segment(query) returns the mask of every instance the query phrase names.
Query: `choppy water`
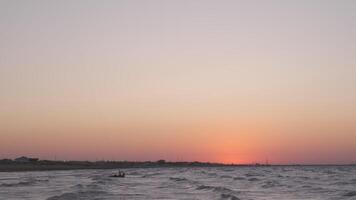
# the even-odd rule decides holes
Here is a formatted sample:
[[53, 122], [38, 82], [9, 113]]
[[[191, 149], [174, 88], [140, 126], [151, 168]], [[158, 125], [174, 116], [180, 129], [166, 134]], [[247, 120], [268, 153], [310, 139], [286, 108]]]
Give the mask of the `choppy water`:
[[0, 200], [6, 200], [25, 199], [42, 200], [105, 199], [229, 199], [233, 200], [240, 199], [333, 199], [356, 199], [356, 167], [349, 166], [307, 167], [298, 167], [253, 167], [187, 168], [162, 168], [140, 169], [126, 169], [127, 178], [109, 178], [115, 170], [84, 170], [62, 171], [5, 173], [0, 173]]

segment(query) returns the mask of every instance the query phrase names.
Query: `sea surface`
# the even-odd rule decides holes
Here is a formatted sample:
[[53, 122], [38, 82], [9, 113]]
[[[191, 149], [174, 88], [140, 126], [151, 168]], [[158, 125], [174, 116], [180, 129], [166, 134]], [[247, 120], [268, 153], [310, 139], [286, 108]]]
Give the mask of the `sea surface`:
[[85, 200], [102, 199], [108, 200], [113, 199], [215, 199], [247, 200], [262, 199], [267, 200], [271, 199], [276, 200], [300, 199], [321, 200], [331, 199], [335, 200], [344, 199], [356, 199], [356, 166], [293, 166], [283, 167], [273, 166], [269, 167], [209, 167], [175, 168], [147, 168], [123, 169], [127, 176], [123, 178], [110, 178], [111, 174], [117, 170], [83, 170], [61, 171], [21, 172], [0, 173], [0, 200], [21, 200], [25, 199], [38, 200], [70, 200], [81, 199]]

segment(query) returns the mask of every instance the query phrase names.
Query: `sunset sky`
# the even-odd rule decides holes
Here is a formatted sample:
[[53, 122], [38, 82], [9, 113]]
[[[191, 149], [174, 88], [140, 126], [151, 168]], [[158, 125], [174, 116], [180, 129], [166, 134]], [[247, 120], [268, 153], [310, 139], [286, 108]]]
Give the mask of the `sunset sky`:
[[356, 1], [351, 0], [239, 1], [182, 0], [170, 1], [163, 0], [141, 1], [136, 0], [118, 1], [23, 1], [1, 0], [0, 5], [0, 158], [13, 158], [24, 155], [38, 157], [42, 159], [79, 160], [137, 160], [204, 161], [230, 163], [246, 163], [263, 162], [267, 159], [273, 164], [312, 163], [356, 163]]

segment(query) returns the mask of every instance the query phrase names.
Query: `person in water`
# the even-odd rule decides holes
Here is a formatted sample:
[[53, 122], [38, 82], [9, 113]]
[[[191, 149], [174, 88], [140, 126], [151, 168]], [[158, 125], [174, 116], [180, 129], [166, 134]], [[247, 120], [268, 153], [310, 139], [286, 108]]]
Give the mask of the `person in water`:
[[125, 173], [121, 171], [119, 171], [119, 177], [125, 177]]
[[123, 172], [119, 170], [119, 174], [118, 172], [119, 176], [124, 176], [124, 172]]
[[119, 170], [118, 173], [117, 173], [111, 176], [114, 177], [125, 177], [125, 173]]

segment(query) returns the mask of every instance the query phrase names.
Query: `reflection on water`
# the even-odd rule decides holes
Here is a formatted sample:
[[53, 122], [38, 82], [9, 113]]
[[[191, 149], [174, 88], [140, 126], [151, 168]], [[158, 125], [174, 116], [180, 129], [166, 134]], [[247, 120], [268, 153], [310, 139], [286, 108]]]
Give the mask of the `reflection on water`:
[[238, 167], [202, 168], [198, 167], [192, 168], [168, 168], [126, 169], [127, 178], [113, 178], [109, 177], [115, 170], [84, 170], [62, 171], [34, 172], [0, 173], [0, 200], [7, 200], [34, 199], [54, 200], [93, 199], [229, 199], [233, 200], [242, 199], [356, 199], [356, 166], [322, 166], [316, 167], [308, 166], [299, 166], [297, 167]]

